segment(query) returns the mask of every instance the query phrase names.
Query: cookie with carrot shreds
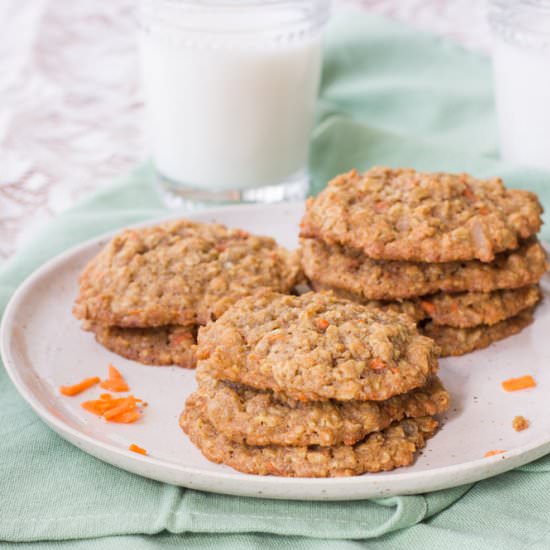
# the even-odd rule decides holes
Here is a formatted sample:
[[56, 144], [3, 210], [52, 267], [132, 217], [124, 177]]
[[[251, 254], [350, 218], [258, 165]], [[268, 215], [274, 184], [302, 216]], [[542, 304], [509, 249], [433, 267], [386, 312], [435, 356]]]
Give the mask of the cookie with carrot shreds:
[[269, 389], [299, 400], [312, 401], [331, 399], [344, 400], [383, 400], [425, 385], [438, 368], [436, 347], [432, 340], [420, 335], [413, 320], [404, 315], [367, 308], [363, 305], [339, 298], [330, 292], [311, 292], [298, 296], [283, 295], [270, 291], [260, 291], [252, 296], [240, 300], [213, 323], [201, 328], [196, 349], [197, 364], [211, 372], [214, 378], [234, 381], [258, 389]]
[[97, 341], [106, 348], [121, 356], [144, 364], [161, 366], [170, 365], [175, 365], [187, 368], [194, 368], [195, 364], [194, 350], [197, 330], [197, 326], [188, 326], [184, 327], [175, 325], [156, 327], [131, 327], [103, 326], [85, 321], [83, 328], [93, 333]]
[[199, 386], [196, 392], [204, 414], [217, 431], [232, 441], [249, 445], [318, 446], [331, 446], [340, 444], [351, 445], [373, 432], [380, 431], [405, 418], [415, 418], [443, 413], [449, 407], [449, 395], [438, 378], [434, 377], [423, 387], [384, 401], [336, 401], [302, 402], [268, 390], [257, 390], [237, 384], [213, 379], [206, 373], [197, 371]]
[[[366, 300], [355, 294], [339, 289], [332, 289], [338, 296], [363, 303], [370, 308], [374, 308], [406, 314], [418, 322], [430, 320], [434, 325], [443, 325], [459, 328], [469, 328], [479, 325], [493, 325], [514, 316], [538, 303], [541, 299], [542, 295], [538, 284], [514, 289], [505, 289], [486, 292], [439, 293], [405, 300], [392, 301]], [[319, 291], [327, 288], [313, 283], [313, 288]]]
[[299, 279], [300, 270], [297, 254], [281, 247], [271, 238], [252, 235], [239, 229], [230, 229], [222, 225], [180, 220], [149, 227], [126, 230], [112, 239], [107, 245], [86, 267], [80, 278], [80, 288], [74, 309], [75, 317], [105, 326], [134, 327], [151, 327], [202, 324], [222, 314], [232, 303], [260, 288], [268, 288], [281, 292], [289, 292]]
[[411, 169], [375, 167], [362, 174], [354, 171], [338, 176], [315, 198], [309, 199], [301, 227], [301, 236], [320, 239], [329, 244], [338, 244], [361, 251], [368, 257], [374, 259], [425, 262], [448, 262], [477, 259], [483, 262], [491, 262], [499, 252], [517, 248], [521, 240], [533, 235], [540, 230], [542, 207], [535, 194], [527, 191], [507, 189], [500, 178], [481, 179], [465, 174], [425, 173]]
[[335, 288], [349, 292], [368, 300], [393, 300], [404, 299], [442, 292], [488, 292], [499, 289], [519, 288], [537, 283], [548, 268], [545, 251], [537, 239], [533, 238], [522, 242], [517, 249], [498, 254], [493, 262], [485, 263], [478, 260], [472, 260], [460, 262], [432, 263], [374, 260], [357, 250], [346, 249], [338, 245], [329, 245], [317, 239], [302, 239], [301, 254], [302, 266], [307, 277], [318, 288]]
[[253, 446], [232, 441], [217, 431], [202, 411], [202, 407], [198, 402], [199, 397], [194, 393], [187, 401], [185, 409], [180, 418], [180, 426], [208, 460], [218, 463], [222, 463], [242, 472], [261, 475], [274, 475], [292, 477], [331, 477], [356, 475], [386, 471], [412, 464], [418, 450], [425, 446], [426, 440], [434, 434], [439, 423], [431, 417], [401, 420], [382, 431], [373, 433], [354, 445], [338, 445], [326, 447], [312, 446], [287, 447], [274, 445], [264, 446]]
[[480, 325], [469, 328], [458, 328], [430, 323], [420, 329], [422, 333], [434, 340], [440, 349], [440, 356], [458, 356], [488, 347], [493, 343], [518, 333], [528, 326], [533, 322], [533, 314], [534, 308], [528, 308], [517, 315], [499, 322], [493, 325]]

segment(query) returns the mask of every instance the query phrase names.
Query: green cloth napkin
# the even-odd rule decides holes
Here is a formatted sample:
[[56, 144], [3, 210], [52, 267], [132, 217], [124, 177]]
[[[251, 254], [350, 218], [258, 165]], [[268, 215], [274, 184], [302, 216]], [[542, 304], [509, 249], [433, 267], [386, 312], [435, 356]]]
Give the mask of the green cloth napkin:
[[[250, 499], [203, 493], [154, 482], [117, 469], [83, 453], [51, 432], [19, 397], [3, 370], [0, 374], [0, 541], [20, 542], [19, 547], [94, 549], [102, 548], [139, 549], [169, 548], [308, 549], [318, 548], [351, 549], [365, 546], [369, 549], [436, 548], [495, 550], [507, 548], [550, 548], [550, 458], [545, 458], [512, 472], [476, 484], [429, 494], [352, 502], [318, 503]], [[411, 31], [376, 17], [356, 15], [336, 20], [331, 24], [324, 68], [318, 124], [312, 143], [312, 170], [315, 190], [319, 190], [334, 174], [352, 167], [363, 169], [376, 164], [472, 172], [478, 176], [501, 174], [510, 185], [537, 190], [544, 202], [549, 198], [550, 174], [503, 165], [496, 160], [496, 141], [489, 62], [438, 39]], [[4, 306], [17, 285], [31, 272], [55, 254], [96, 234], [166, 213], [152, 185], [150, 169], [145, 167], [58, 217], [23, 247], [19, 254], [0, 268], [0, 308]]]

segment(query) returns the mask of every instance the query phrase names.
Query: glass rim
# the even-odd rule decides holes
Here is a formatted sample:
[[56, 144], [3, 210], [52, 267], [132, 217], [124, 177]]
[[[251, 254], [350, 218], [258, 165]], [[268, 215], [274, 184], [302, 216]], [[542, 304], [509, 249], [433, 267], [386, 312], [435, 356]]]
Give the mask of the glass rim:
[[[203, 0], [199, 3], [195, 0], [140, 0], [137, 12], [137, 23], [140, 30], [146, 32], [164, 29], [200, 35], [205, 33], [229, 37], [260, 34], [268, 34], [274, 36], [308, 34], [324, 26], [329, 19], [331, 0], [234, 0], [230, 2], [221, 0]], [[250, 15], [262, 15], [262, 24], [248, 25], [238, 22], [237, 17], [246, 13]], [[231, 25], [217, 26], [206, 23], [208, 16], [217, 16], [231, 17]], [[273, 15], [284, 11], [292, 17], [278, 18], [266, 23], [265, 13], [268, 9]], [[192, 16], [202, 16], [202, 21], [198, 23], [192, 20]], [[177, 20], [174, 16], [183, 18]]]

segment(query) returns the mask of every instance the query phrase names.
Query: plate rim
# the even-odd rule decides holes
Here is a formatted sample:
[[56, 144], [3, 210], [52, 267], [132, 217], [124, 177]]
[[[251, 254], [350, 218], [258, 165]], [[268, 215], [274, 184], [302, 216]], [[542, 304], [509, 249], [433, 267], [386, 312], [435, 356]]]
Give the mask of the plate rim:
[[[63, 438], [87, 453], [108, 463], [113, 464], [104, 454], [109, 454], [118, 457], [115, 466], [147, 478], [170, 483], [165, 476], [147, 475], [140, 471], [140, 463], [188, 477], [187, 484], [178, 483], [178, 485], [210, 492], [253, 497], [298, 500], [356, 500], [373, 497], [365, 496], [372, 485], [379, 485], [390, 488], [383, 491], [377, 490], [377, 495], [419, 494], [423, 492], [450, 488], [495, 476], [533, 461], [550, 452], [550, 434], [495, 456], [419, 471], [397, 471], [383, 477], [359, 476], [327, 478], [314, 478], [254, 475], [235, 471], [205, 471], [199, 467], [189, 466], [150, 456], [142, 456], [111, 443], [101, 441], [71, 426], [49, 411], [19, 374], [19, 369], [10, 349], [10, 339], [19, 304], [37, 281], [72, 256], [81, 253], [120, 232], [120, 227], [100, 234], [65, 250], [40, 265], [19, 284], [6, 305], [0, 326], [0, 353], [7, 373], [18, 392], [35, 413], [52, 429]], [[139, 228], [184, 217], [191, 219], [217, 215], [228, 210], [272, 209], [283, 210], [303, 208], [304, 203], [300, 201], [268, 204], [238, 204], [185, 212], [171, 212], [134, 224], [122, 226], [126, 228]], [[433, 489], [407, 490], [392, 490], [393, 485], [421, 485], [423, 480], [432, 476]], [[359, 488], [364, 485], [365, 491], [336, 496], [330, 494], [331, 489]], [[249, 486], [250, 490], [231, 490], [232, 482]], [[218, 486], [216, 490], [206, 486], [225, 481], [230, 487]], [[455, 477], [459, 473], [460, 483], [448, 483], [443, 480]], [[479, 469], [490, 471], [489, 475], [479, 475]], [[293, 492], [287, 492], [298, 485], [303, 489]], [[306, 497], [299, 495], [309, 492], [313, 493]], [[546, 243], [541, 244], [548, 250]]]

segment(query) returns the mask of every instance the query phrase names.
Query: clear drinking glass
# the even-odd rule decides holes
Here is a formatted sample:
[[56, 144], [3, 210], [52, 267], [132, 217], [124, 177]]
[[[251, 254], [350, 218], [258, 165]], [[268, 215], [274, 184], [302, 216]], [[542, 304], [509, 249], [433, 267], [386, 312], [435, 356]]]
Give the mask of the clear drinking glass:
[[489, 0], [489, 21], [493, 34], [493, 58], [496, 102], [500, 135], [501, 155], [505, 160], [550, 169], [550, 0]]
[[321, 35], [329, 13], [329, 0], [196, 1], [186, 0], [141, 0], [138, 14], [141, 64], [146, 97], [150, 138], [157, 178], [170, 204], [202, 202], [267, 202], [304, 198], [308, 189], [308, 153], [321, 67]]

